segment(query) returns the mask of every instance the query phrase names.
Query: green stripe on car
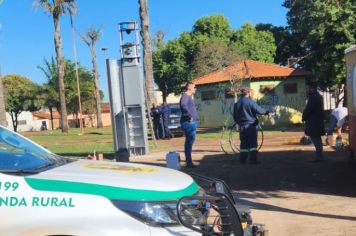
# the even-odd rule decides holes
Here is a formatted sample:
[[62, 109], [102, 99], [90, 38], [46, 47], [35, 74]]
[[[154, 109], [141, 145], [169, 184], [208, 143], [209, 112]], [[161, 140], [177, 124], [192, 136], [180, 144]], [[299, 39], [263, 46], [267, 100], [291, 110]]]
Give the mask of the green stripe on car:
[[41, 179], [29, 178], [25, 178], [28, 185], [32, 188], [36, 190], [42, 191], [63, 192], [71, 193], [88, 194], [102, 196], [107, 198], [111, 200], [139, 200], [154, 201], [171, 200], [178, 199], [184, 196], [190, 196], [198, 192], [198, 185], [194, 182], [185, 188], [175, 191], [164, 191], [146, 190], [117, 187], [86, 183], [82, 183], [66, 181], [53, 180]]

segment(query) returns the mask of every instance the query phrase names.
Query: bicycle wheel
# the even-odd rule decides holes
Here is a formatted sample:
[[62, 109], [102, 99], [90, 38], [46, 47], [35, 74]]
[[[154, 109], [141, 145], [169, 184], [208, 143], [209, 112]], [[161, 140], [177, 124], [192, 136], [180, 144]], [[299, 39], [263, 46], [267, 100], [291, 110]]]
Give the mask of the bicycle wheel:
[[[235, 124], [230, 128], [229, 133], [229, 143], [231, 147], [232, 151], [236, 153], [240, 151], [240, 136], [238, 124]], [[258, 131], [257, 150], [260, 150], [263, 145], [264, 140], [264, 136], [262, 127], [259, 124], [258, 127]]]
[[231, 149], [231, 146], [229, 140], [229, 131], [231, 127], [227, 127], [223, 126], [222, 129], [220, 139], [220, 146], [222, 150], [225, 154], [227, 154], [232, 153], [229, 151], [227, 151]]

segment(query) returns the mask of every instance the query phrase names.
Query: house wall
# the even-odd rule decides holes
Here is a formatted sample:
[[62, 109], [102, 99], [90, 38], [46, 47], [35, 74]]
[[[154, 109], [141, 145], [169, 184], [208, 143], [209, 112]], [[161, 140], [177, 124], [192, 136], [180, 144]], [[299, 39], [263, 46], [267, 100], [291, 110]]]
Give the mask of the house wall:
[[[43, 120], [45, 120], [45, 119], [41, 120], [34, 120], [32, 113], [33, 112], [29, 112], [26, 111], [22, 112], [21, 112], [18, 117], [18, 122], [17, 131], [39, 131], [41, 127], [42, 123]], [[9, 130], [14, 130], [13, 125], [10, 114], [8, 113], [6, 113], [7, 122], [8, 122], [7, 128], [11, 129]]]
[[[283, 79], [261, 79], [250, 81], [246, 81], [243, 86], [248, 86], [255, 90], [254, 98], [258, 103], [260, 105], [265, 108], [273, 107], [277, 112], [271, 117], [265, 117], [261, 116], [260, 120], [263, 125], [270, 125], [286, 123], [292, 124], [301, 123], [302, 112], [306, 103], [305, 80], [304, 78], [285, 78]], [[233, 121], [232, 115], [234, 100], [234, 98], [226, 98], [225, 91], [228, 87], [230, 83], [218, 83], [220, 84], [198, 85], [195, 97], [195, 103], [197, 106], [199, 117], [199, 126], [204, 127], [220, 127], [224, 125], [230, 125]], [[202, 91], [215, 91], [216, 99], [202, 101]], [[285, 87], [291, 84], [296, 87], [296, 93], [286, 93]], [[266, 87], [274, 88], [273, 92], [264, 92], [260, 90]]]
[[355, 45], [345, 50], [346, 67], [347, 69], [346, 87], [347, 103], [349, 118], [349, 139], [350, 147], [354, 156], [354, 154], [356, 150], [356, 45]]
[[[180, 99], [180, 95], [177, 96], [172, 93], [173, 94], [169, 94], [166, 99], [167, 103], [179, 103]], [[162, 104], [163, 102], [162, 92], [160, 91], [155, 91], [155, 95], [154, 102], [159, 103], [157, 104]]]
[[[84, 121], [84, 128], [87, 127], [96, 127], [97, 123], [96, 122], [96, 115], [94, 114], [90, 115], [84, 114], [83, 113], [82, 118]], [[111, 114], [109, 113], [102, 113], [102, 122], [104, 127], [109, 126], [111, 126]], [[77, 126], [77, 119], [71, 115], [69, 116], [68, 117], [68, 123], [70, 128], [76, 128]]]

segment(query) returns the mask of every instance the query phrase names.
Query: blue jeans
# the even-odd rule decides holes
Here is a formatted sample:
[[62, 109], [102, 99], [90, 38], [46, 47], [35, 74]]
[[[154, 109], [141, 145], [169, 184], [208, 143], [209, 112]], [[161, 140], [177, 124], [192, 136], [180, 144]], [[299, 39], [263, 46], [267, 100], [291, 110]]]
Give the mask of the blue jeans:
[[198, 121], [192, 121], [190, 122], [185, 122], [181, 123], [181, 126], [184, 131], [185, 136], [184, 153], [185, 151], [186, 164], [188, 165], [192, 164], [192, 155], [191, 157], [193, 142], [194, 144], [196, 134], [196, 130], [198, 125]]
[[331, 115], [329, 120], [327, 132], [327, 135], [332, 135], [334, 130], [337, 125], [337, 121], [338, 122], [336, 117], [332, 115]]

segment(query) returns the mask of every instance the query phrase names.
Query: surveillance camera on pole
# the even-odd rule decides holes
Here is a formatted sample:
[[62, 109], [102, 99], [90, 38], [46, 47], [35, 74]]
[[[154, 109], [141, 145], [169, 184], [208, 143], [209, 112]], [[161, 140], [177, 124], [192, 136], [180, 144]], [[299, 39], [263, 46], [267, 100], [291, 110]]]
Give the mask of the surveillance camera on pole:
[[144, 103], [144, 96], [143, 75], [140, 63], [139, 44], [139, 37], [137, 24], [135, 21], [119, 22], [119, 33], [120, 55], [121, 59], [117, 60], [111, 60], [107, 59], [107, 64], [109, 91], [110, 99], [115, 151], [115, 156], [118, 161], [127, 161], [130, 156], [144, 155], [148, 153], [148, 147], [146, 121], [146, 115]]

